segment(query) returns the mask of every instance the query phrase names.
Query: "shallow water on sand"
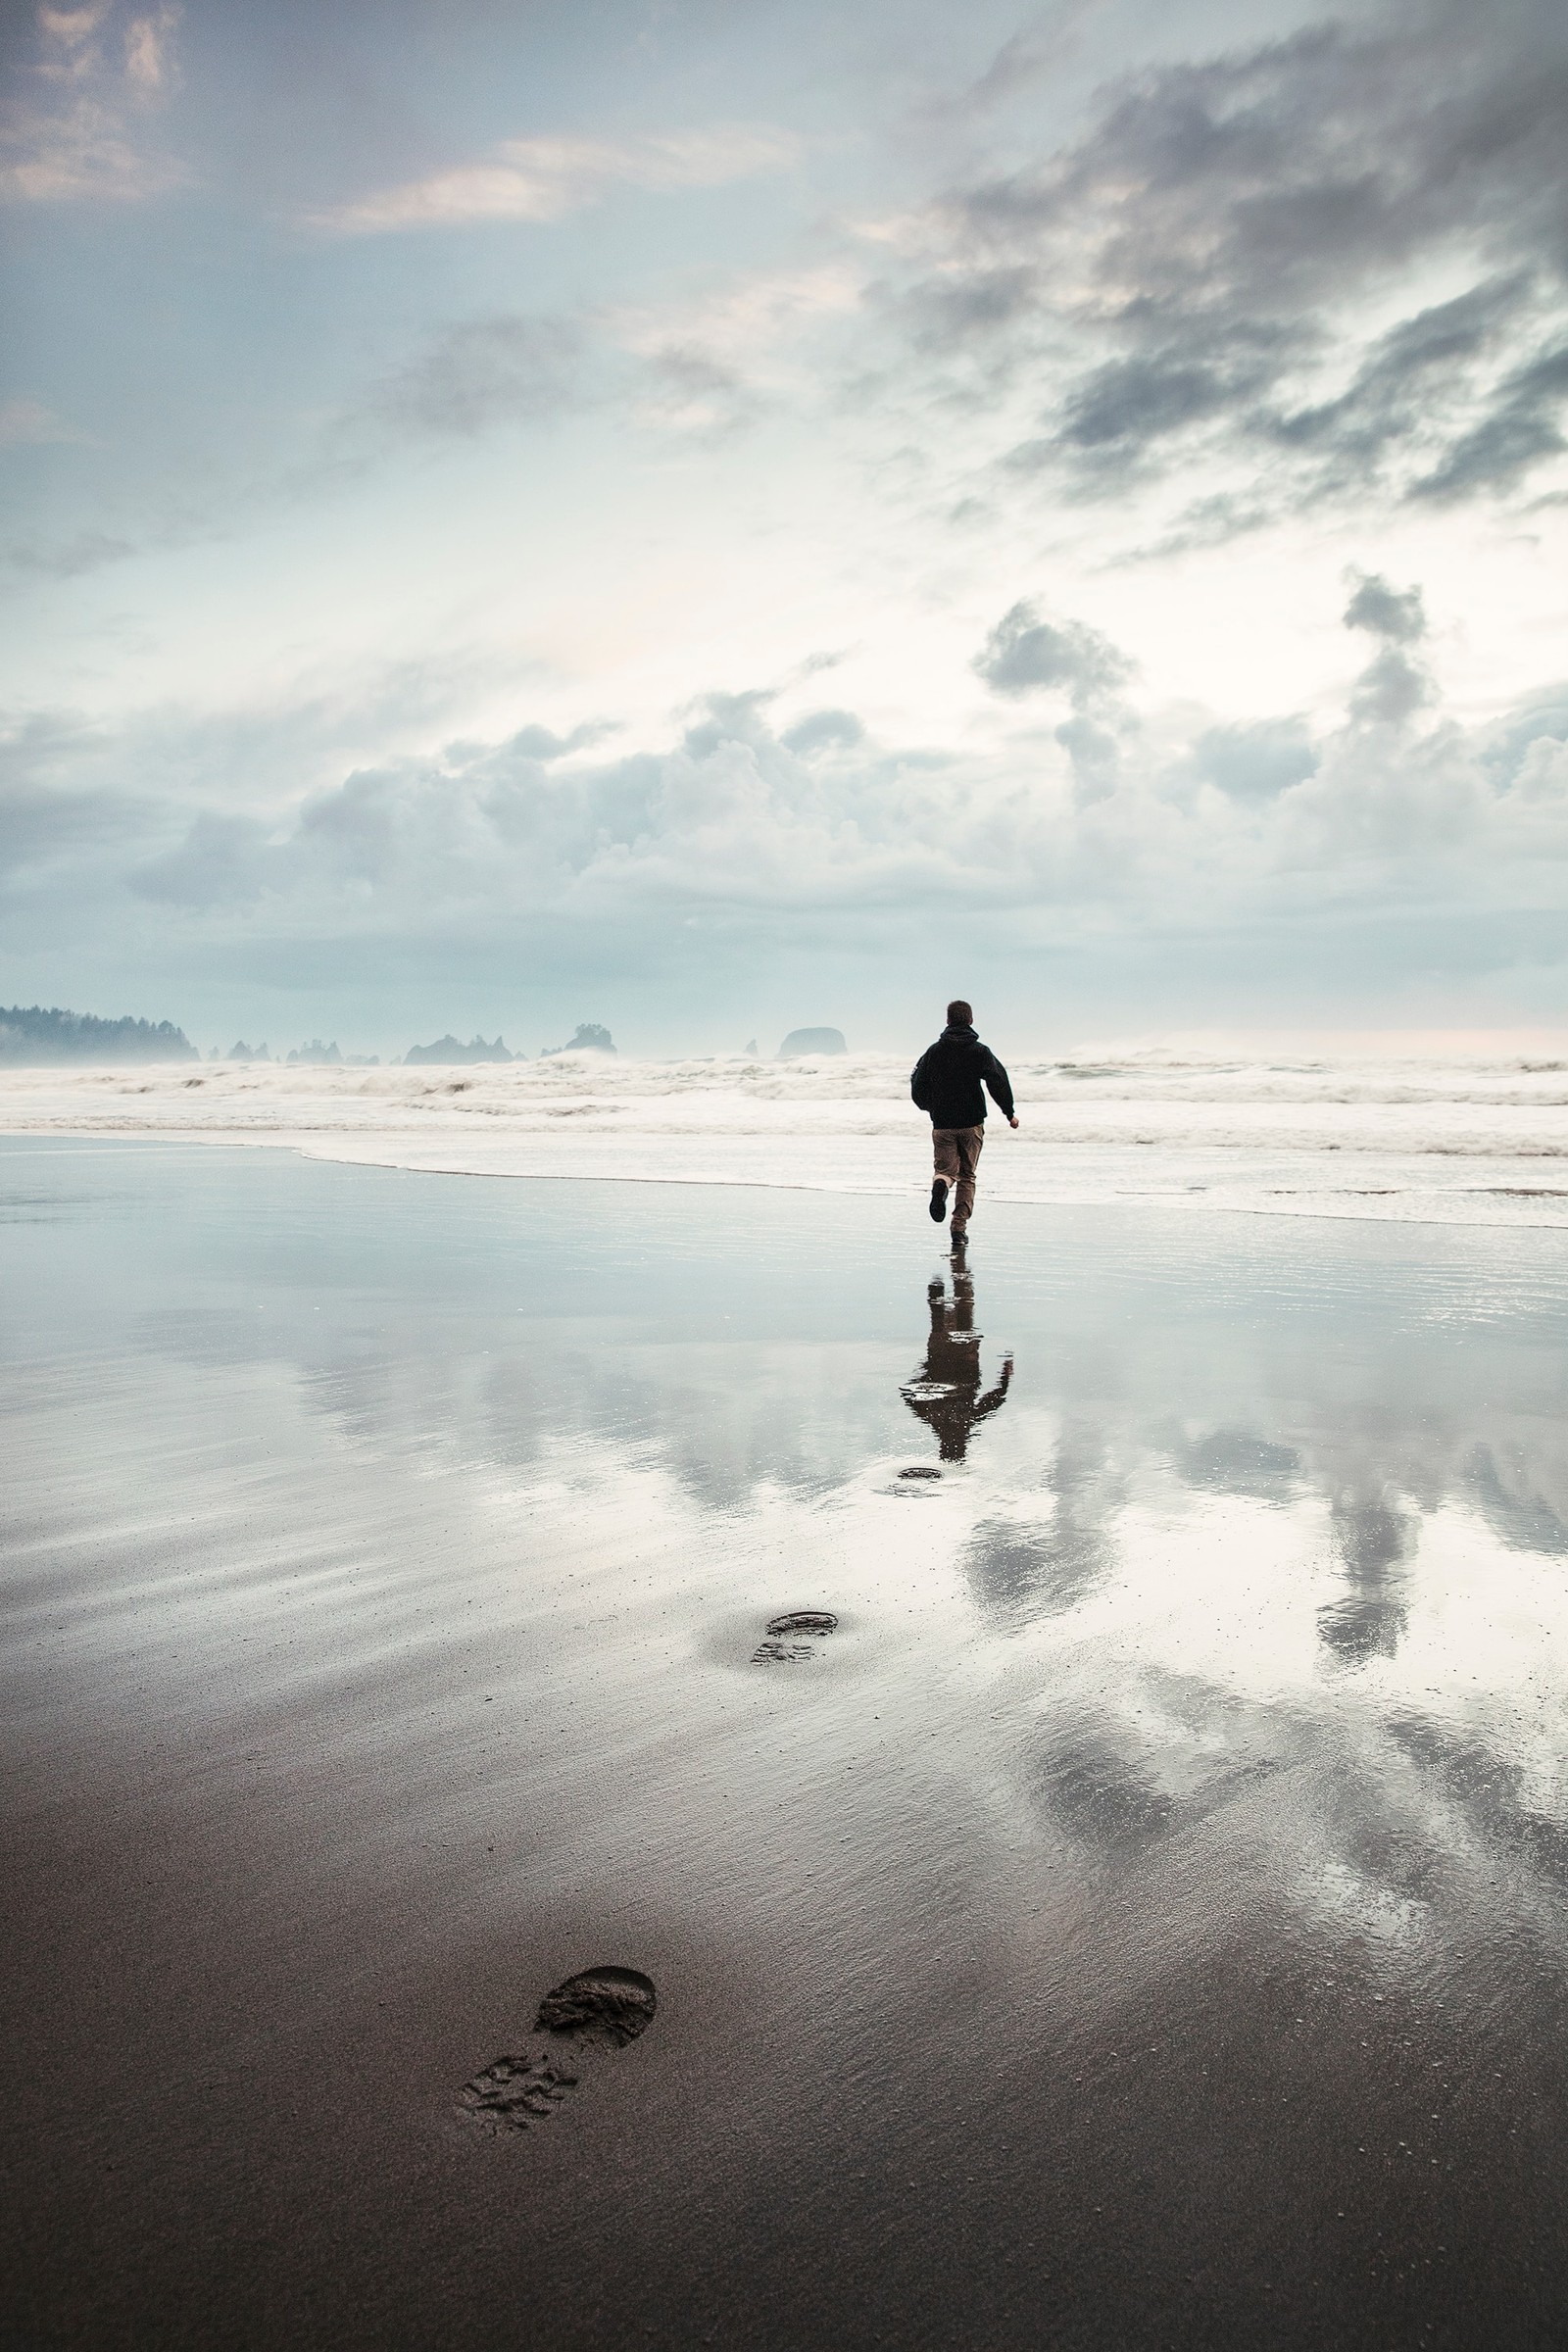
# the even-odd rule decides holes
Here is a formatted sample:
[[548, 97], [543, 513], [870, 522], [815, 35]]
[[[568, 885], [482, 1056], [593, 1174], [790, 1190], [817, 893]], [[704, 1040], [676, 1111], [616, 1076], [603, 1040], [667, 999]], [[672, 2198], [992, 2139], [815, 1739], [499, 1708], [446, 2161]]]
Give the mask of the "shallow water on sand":
[[[1229, 1218], [1210, 1209], [983, 1206], [964, 1269], [919, 1213], [881, 1199], [431, 1177], [211, 1149], [15, 1140], [0, 1147], [7, 1524], [2, 1627], [11, 1875], [9, 2234], [23, 2328], [43, 2341], [1015, 2342], [1542, 2343], [1568, 2318], [1558, 2160], [1568, 2102], [1568, 1236]], [[648, 1973], [658, 2017], [525, 2132], [479, 2132], [462, 2086], [525, 2042], [541, 1993], [600, 1963]]]

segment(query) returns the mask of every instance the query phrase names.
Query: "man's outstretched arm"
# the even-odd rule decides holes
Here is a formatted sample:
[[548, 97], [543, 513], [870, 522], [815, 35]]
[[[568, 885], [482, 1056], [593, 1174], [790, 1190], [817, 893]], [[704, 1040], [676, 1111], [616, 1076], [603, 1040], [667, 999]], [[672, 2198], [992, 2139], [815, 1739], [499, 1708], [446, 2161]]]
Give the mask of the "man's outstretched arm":
[[977, 1401], [972, 1409], [972, 1419], [976, 1421], [995, 1412], [1005, 1399], [1013, 1369], [1012, 1359], [1010, 1355], [1004, 1358], [1000, 1380], [995, 1387]]
[[911, 1074], [910, 1085], [911, 1099], [915, 1105], [925, 1111], [929, 1111], [930, 1084], [928, 1071], [929, 1050], [917, 1061]]
[[993, 1100], [1007, 1117], [1010, 1125], [1016, 1128], [1019, 1122], [1015, 1114], [1013, 1094], [1007, 1072], [994, 1054], [989, 1054], [987, 1066], [984, 1072], [985, 1083]]

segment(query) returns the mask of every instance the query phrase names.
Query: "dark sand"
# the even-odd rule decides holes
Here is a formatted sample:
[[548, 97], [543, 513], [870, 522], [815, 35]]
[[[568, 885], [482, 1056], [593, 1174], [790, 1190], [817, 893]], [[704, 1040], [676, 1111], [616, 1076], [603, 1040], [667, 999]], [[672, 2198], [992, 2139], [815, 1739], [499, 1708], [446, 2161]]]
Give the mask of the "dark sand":
[[[0, 2203], [7, 2340], [50, 2345], [1547, 2345], [1564, 2338], [1568, 1983], [1568, 1245], [1560, 1237], [1129, 1211], [985, 1208], [958, 1291], [923, 1206], [813, 1195], [436, 1179], [217, 1150], [0, 1145], [5, 1426], [6, 2123]], [[551, 1991], [597, 1965], [647, 1978], [635, 2034], [581, 2034]], [[464, 2087], [541, 2053], [563, 2063], [526, 2130]], [[838, 1624], [768, 1631], [801, 1609]]]

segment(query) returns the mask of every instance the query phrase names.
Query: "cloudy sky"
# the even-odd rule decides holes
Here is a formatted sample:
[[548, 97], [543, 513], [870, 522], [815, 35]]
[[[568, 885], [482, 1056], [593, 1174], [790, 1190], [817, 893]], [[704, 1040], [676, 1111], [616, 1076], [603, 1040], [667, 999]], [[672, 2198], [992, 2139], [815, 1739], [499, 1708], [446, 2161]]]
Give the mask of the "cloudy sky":
[[594, 1018], [633, 1050], [719, 1052], [826, 1020], [865, 1047], [922, 1043], [947, 993], [972, 993], [1001, 1044], [1248, 1029], [1554, 1029], [1568, 1014], [1568, 14], [1557, 0], [1305, 10], [1285, 0], [1071, 0], [1036, 11], [987, 0], [202, 0], [7, 5], [0, 158], [5, 281], [0, 999], [176, 1019], [204, 1044], [325, 1035], [367, 1052], [479, 1026], [532, 1050]]

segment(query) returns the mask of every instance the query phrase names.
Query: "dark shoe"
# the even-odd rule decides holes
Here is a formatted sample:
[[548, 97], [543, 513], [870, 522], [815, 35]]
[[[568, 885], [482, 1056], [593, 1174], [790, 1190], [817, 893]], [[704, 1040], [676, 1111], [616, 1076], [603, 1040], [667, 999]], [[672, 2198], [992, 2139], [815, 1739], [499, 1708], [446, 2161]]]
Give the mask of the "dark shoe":
[[961, 1250], [966, 1241], [967, 1235], [967, 1227], [955, 1224], [952, 1230], [952, 1240], [955, 1250]]
[[929, 1206], [929, 1212], [932, 1220], [940, 1224], [944, 1221], [946, 1215], [948, 1185], [946, 1180], [937, 1178], [933, 1181]]

